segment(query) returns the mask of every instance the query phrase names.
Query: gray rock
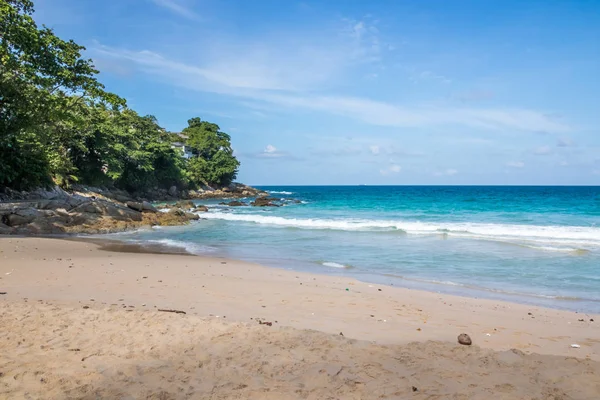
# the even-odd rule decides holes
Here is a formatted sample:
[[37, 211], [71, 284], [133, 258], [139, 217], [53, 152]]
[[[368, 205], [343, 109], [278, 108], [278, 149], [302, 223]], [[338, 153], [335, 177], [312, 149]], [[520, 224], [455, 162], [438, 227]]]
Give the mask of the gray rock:
[[146, 201], [145, 201], [143, 202], [142, 203], [142, 211], [157, 213], [158, 211], [152, 204]]
[[177, 197], [178, 193], [177, 188], [176, 186], [171, 186], [168, 191], [168, 194], [173, 197]]
[[58, 200], [54, 199], [55, 200], [42, 200], [38, 202], [37, 201], [36, 207], [37, 209], [42, 210], [55, 210], [61, 208], [70, 208], [69, 204], [66, 201], [66, 199], [62, 199]]
[[27, 224], [33, 221], [37, 218], [45, 216], [45, 213], [37, 210], [33, 208], [25, 208], [23, 209], [18, 209], [9, 214], [4, 217], [6, 224], [11, 227]]
[[144, 208], [143, 203], [130, 201], [126, 203], [127, 207], [137, 211], [142, 212]]
[[6, 221], [9, 227], [16, 227], [18, 226], [27, 224], [33, 221], [36, 218], [30, 218], [18, 215], [19, 214], [11, 214], [6, 217]]
[[1, 222], [0, 223], [0, 234], [10, 234], [13, 232], [13, 228], [10, 227]]
[[200, 219], [199, 215], [189, 212], [185, 212], [185, 217], [189, 220], [198, 220]]
[[194, 202], [190, 200], [186, 200], [182, 201], [179, 201], [173, 205], [176, 207], [183, 209], [188, 210], [192, 209], [196, 207]]
[[168, 211], [169, 214], [173, 214], [177, 216], [183, 216], [187, 213], [186, 212], [178, 208], [173, 208]]
[[279, 207], [279, 205], [272, 203], [272, 199], [271, 199], [267, 197], [257, 197], [254, 202], [251, 203], [252, 206], [259, 207]]
[[140, 221], [142, 220], [142, 216], [141, 212], [132, 209], [107, 202], [107, 203], [102, 204], [104, 216], [105, 215], [112, 217], [119, 220], [127, 220]]
[[466, 345], [468, 346], [472, 344], [472, 341], [469, 335], [463, 333], [458, 336], [458, 343], [460, 343], [462, 345]]
[[208, 212], [208, 208], [205, 206], [200, 206], [196, 207], [193, 211], [194, 212]]
[[93, 202], [86, 202], [75, 207], [70, 210], [71, 212], [82, 213], [103, 214], [104, 214], [105, 210], [104, 209], [100, 204]]
[[226, 204], [227, 205], [233, 207], [245, 206], [248, 204], [238, 201], [232, 201]]

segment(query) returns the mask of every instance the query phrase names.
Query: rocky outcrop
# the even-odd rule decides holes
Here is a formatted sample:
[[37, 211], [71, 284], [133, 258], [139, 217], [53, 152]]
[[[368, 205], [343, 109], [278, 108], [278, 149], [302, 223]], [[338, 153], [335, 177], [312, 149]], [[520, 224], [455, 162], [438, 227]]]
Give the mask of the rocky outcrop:
[[[194, 203], [194, 199], [257, 197], [252, 205], [262, 207], [275, 207], [280, 205], [275, 203], [278, 199], [270, 198], [266, 192], [238, 183], [234, 183], [225, 187], [215, 188], [206, 186], [196, 190], [184, 190], [173, 185], [169, 190], [156, 188], [144, 194], [131, 194], [125, 191], [113, 188], [103, 188], [80, 185], [74, 185], [69, 192], [57, 187], [47, 189], [43, 188], [28, 192], [20, 192], [5, 188], [0, 188], [0, 234], [51, 234], [74, 233], [101, 233], [118, 232], [147, 226], [162, 225], [181, 225], [201, 218], [195, 213], [208, 212], [208, 208]], [[178, 201], [172, 205], [165, 205], [164, 208], [170, 208], [172, 212], [160, 212], [149, 201], [152, 200]], [[241, 201], [229, 201], [227, 205], [234, 207], [248, 205]]]
[[279, 207], [279, 205], [274, 203], [273, 202], [274, 199], [267, 197], [257, 197], [254, 202], [251, 203], [252, 206], [257, 207]]
[[127, 207], [139, 212], [151, 212], [155, 213], [159, 211], [150, 203], [146, 201], [140, 202], [134, 202], [130, 201], [126, 203]]
[[77, 193], [70, 194], [60, 190], [51, 190], [49, 195], [41, 191], [37, 194], [42, 199], [30, 200], [21, 199], [17, 201], [0, 203], [0, 234], [53, 234], [76, 233], [103, 233], [118, 232], [147, 226], [162, 225], [181, 225], [200, 218], [195, 214], [183, 212], [179, 213], [161, 213], [147, 201], [136, 202], [130, 201], [124, 204], [113, 200], [103, 194], [91, 195], [89, 191], [84, 195]]
[[255, 188], [238, 183], [232, 183], [231, 185], [220, 188], [214, 188], [206, 186], [199, 190], [189, 191], [187, 194], [189, 198], [196, 199], [219, 198], [242, 198], [249, 197], [268, 196], [268, 193]]

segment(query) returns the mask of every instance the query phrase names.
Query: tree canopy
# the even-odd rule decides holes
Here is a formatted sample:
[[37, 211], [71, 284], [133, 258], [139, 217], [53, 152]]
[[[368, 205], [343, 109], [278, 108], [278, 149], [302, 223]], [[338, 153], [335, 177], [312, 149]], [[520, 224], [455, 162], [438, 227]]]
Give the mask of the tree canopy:
[[229, 135], [221, 132], [218, 125], [195, 118], [190, 119], [184, 133], [188, 136], [187, 143], [194, 151], [194, 157], [188, 160], [171, 144], [178, 136], [165, 131], [153, 116], [141, 116], [127, 107], [125, 100], [109, 91], [97, 80], [98, 71], [91, 60], [82, 58], [83, 47], [71, 40], [65, 41], [45, 26], [39, 27], [32, 17], [34, 10], [32, 0], [0, 0], [0, 185], [20, 189], [31, 188], [55, 182], [64, 186], [74, 182], [120, 187], [132, 191], [144, 191], [151, 188], [177, 186], [192, 187], [204, 184], [226, 185], [235, 179], [239, 163], [233, 155]]
[[233, 154], [229, 135], [220, 131], [220, 127], [216, 124], [204, 121], [197, 117], [188, 120], [188, 126], [181, 132], [187, 137], [186, 144], [191, 147], [193, 152], [196, 157], [190, 159], [188, 170], [192, 181], [197, 184], [206, 184], [213, 183], [221, 185], [226, 185], [235, 179], [238, 171], [239, 163]]

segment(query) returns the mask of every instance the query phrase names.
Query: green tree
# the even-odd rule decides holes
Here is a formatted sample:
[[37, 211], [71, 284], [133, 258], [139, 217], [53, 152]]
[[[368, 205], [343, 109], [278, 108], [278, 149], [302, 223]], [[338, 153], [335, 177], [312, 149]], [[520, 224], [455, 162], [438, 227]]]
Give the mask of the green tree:
[[190, 181], [193, 185], [208, 184], [226, 185], [236, 178], [239, 163], [233, 155], [229, 135], [220, 131], [219, 126], [196, 118], [190, 119], [184, 133], [189, 136], [187, 144], [192, 147], [197, 156], [186, 162], [178, 151], [172, 148], [172, 142], [182, 138], [164, 131], [153, 116], [141, 116], [127, 107], [123, 99], [106, 91], [96, 78], [97, 72], [91, 60], [82, 59], [81, 52], [86, 49], [70, 40], [66, 41], [56, 36], [52, 30], [44, 26], [38, 27], [33, 18], [33, 3], [29, 0], [0, 0], [0, 186], [24, 189], [50, 184], [52, 178], [64, 187], [72, 182], [120, 187], [133, 192], [140, 192], [177, 185], [184, 188]]
[[204, 121], [197, 117], [188, 120], [188, 126], [181, 132], [188, 137], [185, 143], [192, 148], [196, 156], [190, 159], [188, 163], [188, 171], [191, 181], [197, 185], [205, 184], [225, 186], [231, 183], [236, 178], [239, 166], [239, 162], [233, 154], [233, 150], [231, 146], [231, 139], [228, 134], [220, 131], [220, 127], [216, 124]]
[[49, 154], [55, 149], [56, 139], [53, 134], [61, 130], [60, 125], [72, 116], [71, 110], [82, 103], [90, 100], [108, 103], [115, 107], [123, 105], [124, 101], [115, 95], [104, 91], [104, 87], [95, 78], [97, 71], [90, 60], [81, 59], [81, 52], [85, 48], [72, 41], [65, 41], [59, 38], [47, 27], [39, 28], [33, 19], [33, 3], [29, 0], [0, 0], [0, 158], [2, 162], [0, 168], [0, 184], [21, 187], [34, 186], [48, 182], [52, 165], [62, 154]]

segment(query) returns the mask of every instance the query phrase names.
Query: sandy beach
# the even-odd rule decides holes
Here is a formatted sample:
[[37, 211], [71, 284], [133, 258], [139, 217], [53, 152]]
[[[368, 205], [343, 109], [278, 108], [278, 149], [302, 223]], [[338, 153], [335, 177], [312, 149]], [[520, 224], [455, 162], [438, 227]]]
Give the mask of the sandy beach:
[[[186, 398], [325, 399], [409, 398], [422, 399], [589, 399], [600, 398], [600, 316], [480, 299], [467, 298], [371, 284], [347, 278], [306, 274], [232, 260], [184, 255], [110, 251], [95, 243], [54, 239], [4, 237], [0, 241], [0, 398], [128, 398], [173, 399]], [[474, 346], [460, 346], [456, 339], [462, 332], [470, 335]], [[176, 310], [186, 314], [161, 311]]]

